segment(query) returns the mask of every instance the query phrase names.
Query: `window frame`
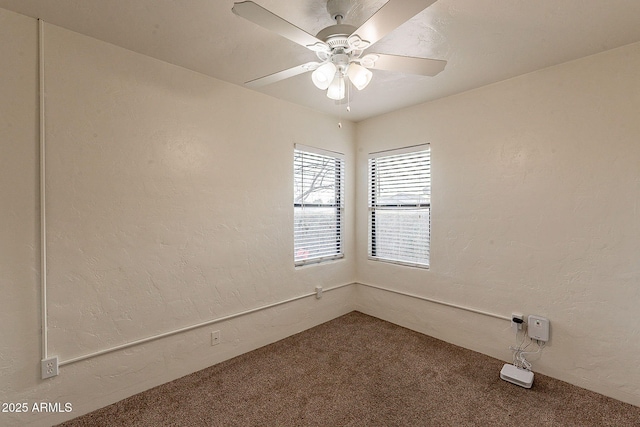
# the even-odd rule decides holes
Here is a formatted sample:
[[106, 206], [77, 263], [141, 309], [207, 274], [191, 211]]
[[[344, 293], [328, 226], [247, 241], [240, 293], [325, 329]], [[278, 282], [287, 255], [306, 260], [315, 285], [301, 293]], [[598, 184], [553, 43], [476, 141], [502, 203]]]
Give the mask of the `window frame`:
[[[367, 169], [368, 173], [368, 241], [367, 255], [369, 260], [378, 261], [426, 269], [430, 269], [431, 223], [431, 147], [429, 143], [401, 148], [369, 153]], [[375, 215], [381, 211], [399, 211], [408, 210], [426, 211], [427, 217], [426, 258], [425, 262], [417, 262], [413, 260], [401, 259], [397, 253], [395, 257], [383, 256], [377, 253], [380, 249], [378, 242], [380, 224]], [[397, 159], [401, 156], [422, 152], [427, 151], [426, 159], [427, 163], [420, 171], [426, 174], [427, 183], [425, 193], [429, 195], [425, 202], [404, 203], [377, 203], [379, 196], [380, 174], [376, 173], [380, 160], [393, 162], [393, 158]], [[419, 258], [416, 254], [415, 258]]]
[[[294, 160], [293, 164], [294, 168], [293, 175], [294, 183], [293, 187], [294, 227], [294, 243], [293, 247], [294, 257], [294, 266], [298, 267], [326, 262], [344, 258], [343, 232], [344, 222], [344, 197], [345, 163], [344, 154], [341, 153], [300, 144], [294, 144]], [[298, 258], [299, 245], [302, 238], [298, 239], [301, 235], [297, 227], [297, 220], [296, 209], [325, 209], [330, 208], [335, 209], [335, 252], [324, 254], [303, 259]], [[298, 153], [303, 155], [301, 167], [304, 167], [304, 158], [305, 154], [312, 158], [327, 158], [335, 164], [332, 166], [334, 179], [334, 199], [333, 203], [308, 203], [303, 199], [299, 201], [296, 200], [298, 196], [296, 187], [297, 181], [297, 173], [296, 165]], [[304, 171], [302, 171], [302, 180], [304, 180]], [[318, 243], [322, 239], [318, 237]]]

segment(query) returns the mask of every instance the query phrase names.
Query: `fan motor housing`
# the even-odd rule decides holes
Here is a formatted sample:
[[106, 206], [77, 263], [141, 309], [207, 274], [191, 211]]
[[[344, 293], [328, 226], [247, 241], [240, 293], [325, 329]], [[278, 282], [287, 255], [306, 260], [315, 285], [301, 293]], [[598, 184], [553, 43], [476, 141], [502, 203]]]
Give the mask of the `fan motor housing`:
[[345, 24], [337, 24], [325, 28], [318, 33], [316, 37], [321, 40], [328, 44], [332, 49], [337, 48], [347, 48], [348, 46], [347, 39], [357, 28], [351, 25]]

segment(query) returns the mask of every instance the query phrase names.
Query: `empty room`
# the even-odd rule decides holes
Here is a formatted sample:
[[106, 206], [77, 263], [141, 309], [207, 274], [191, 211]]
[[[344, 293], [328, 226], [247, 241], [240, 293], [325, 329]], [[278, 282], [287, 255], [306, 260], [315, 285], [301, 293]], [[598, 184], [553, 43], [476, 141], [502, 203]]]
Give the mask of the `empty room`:
[[147, 426], [170, 425], [199, 426], [445, 426], [449, 425], [640, 426], [640, 2], [636, 0], [299, 0], [0, 0], [0, 426]]

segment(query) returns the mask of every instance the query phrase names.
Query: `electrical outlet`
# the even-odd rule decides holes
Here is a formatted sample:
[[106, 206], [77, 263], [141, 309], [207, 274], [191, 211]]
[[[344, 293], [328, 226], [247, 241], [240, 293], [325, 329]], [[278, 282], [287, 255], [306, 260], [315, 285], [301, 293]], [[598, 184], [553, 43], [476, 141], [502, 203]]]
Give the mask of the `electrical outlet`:
[[53, 356], [55, 357], [48, 358], [41, 361], [41, 375], [42, 379], [50, 378], [58, 375], [59, 373], [58, 360], [57, 356]]
[[211, 334], [211, 345], [214, 346], [219, 344], [220, 342], [220, 332], [218, 329], [217, 331], [213, 331]]
[[[517, 334], [519, 330], [522, 330], [524, 320], [524, 316], [522, 314], [513, 312], [511, 316], [511, 328], [513, 332]], [[520, 320], [520, 322], [513, 321], [515, 320], [513, 319]]]

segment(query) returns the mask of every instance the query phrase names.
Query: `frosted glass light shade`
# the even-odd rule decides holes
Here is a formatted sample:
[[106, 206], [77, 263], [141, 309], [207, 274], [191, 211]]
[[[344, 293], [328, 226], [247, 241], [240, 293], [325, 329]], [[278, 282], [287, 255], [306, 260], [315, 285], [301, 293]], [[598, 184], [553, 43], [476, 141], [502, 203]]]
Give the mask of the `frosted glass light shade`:
[[372, 72], [366, 68], [356, 63], [351, 63], [348, 68], [347, 73], [350, 80], [353, 84], [358, 90], [362, 90], [368, 85], [372, 78]]
[[328, 89], [336, 73], [336, 67], [331, 61], [317, 68], [312, 74], [312, 80], [315, 86], [319, 89], [323, 90]]
[[334, 100], [342, 100], [345, 96], [345, 84], [344, 77], [340, 73], [336, 73], [335, 77], [329, 86], [327, 92], [327, 97]]

